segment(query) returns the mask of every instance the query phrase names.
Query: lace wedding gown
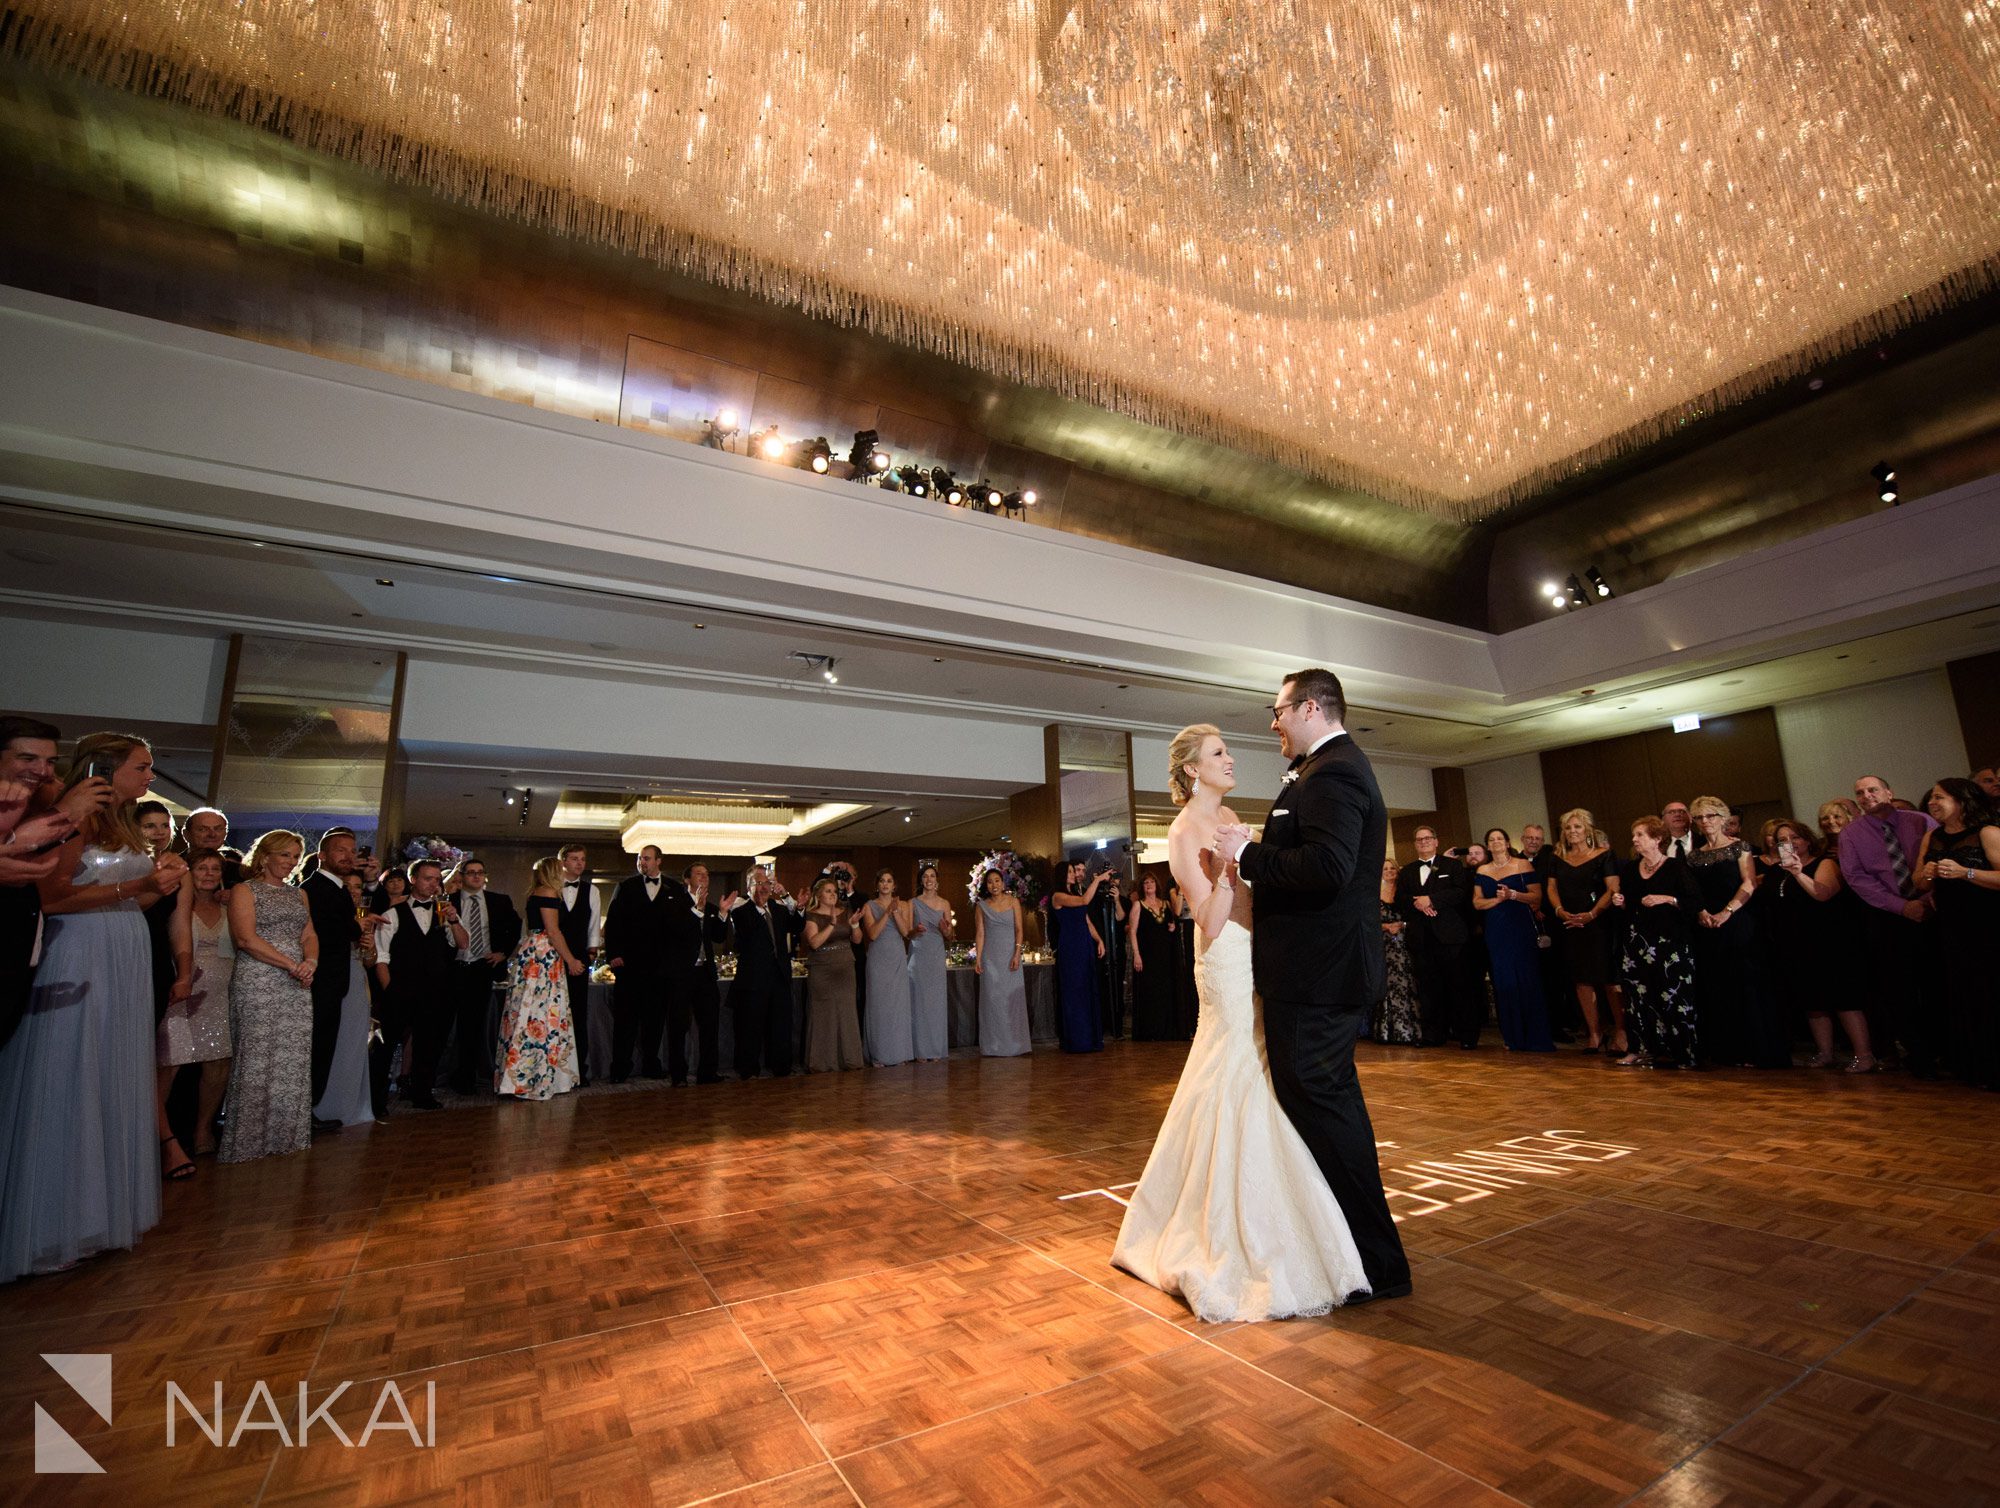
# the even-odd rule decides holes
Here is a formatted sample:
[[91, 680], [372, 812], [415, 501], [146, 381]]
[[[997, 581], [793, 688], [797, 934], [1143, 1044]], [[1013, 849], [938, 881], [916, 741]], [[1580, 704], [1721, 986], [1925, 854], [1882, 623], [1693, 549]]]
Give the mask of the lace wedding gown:
[[1250, 931], [1232, 919], [1196, 959], [1199, 1023], [1181, 1079], [1125, 1216], [1112, 1257], [1113, 1263], [1163, 1291], [1180, 1295], [1203, 1321], [1249, 1321], [1325, 1313], [1368, 1285], [1349, 1227], [1308, 1149], [1276, 1099], [1264, 1049], [1260, 1008], [1253, 991]]

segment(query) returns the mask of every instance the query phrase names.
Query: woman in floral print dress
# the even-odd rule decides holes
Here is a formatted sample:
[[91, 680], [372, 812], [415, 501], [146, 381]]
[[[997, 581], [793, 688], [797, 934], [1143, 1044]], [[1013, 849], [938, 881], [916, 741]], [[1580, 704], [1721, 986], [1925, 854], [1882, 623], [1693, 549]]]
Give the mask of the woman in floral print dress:
[[1614, 901], [1631, 918], [1622, 958], [1628, 1025], [1637, 1032], [1633, 1051], [1617, 1061], [1623, 1066], [1697, 1068], [1699, 1059], [1695, 1006], [1694, 930], [1702, 907], [1702, 896], [1685, 861], [1664, 854], [1665, 827], [1656, 817], [1639, 818], [1631, 831], [1637, 861], [1623, 877]]
[[571, 955], [557, 924], [563, 875], [559, 859], [549, 857], [536, 864], [534, 888], [525, 903], [524, 934], [509, 963], [509, 986], [501, 1022], [495, 1093], [523, 1099], [547, 1099], [576, 1087], [579, 1080], [567, 979], [582, 972], [585, 964]]

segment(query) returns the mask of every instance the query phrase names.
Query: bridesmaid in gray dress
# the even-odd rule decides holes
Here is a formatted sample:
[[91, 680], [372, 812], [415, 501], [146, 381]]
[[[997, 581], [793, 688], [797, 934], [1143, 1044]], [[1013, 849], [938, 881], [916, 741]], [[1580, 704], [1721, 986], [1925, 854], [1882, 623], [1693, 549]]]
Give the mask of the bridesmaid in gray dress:
[[912, 932], [908, 968], [912, 1001], [914, 1053], [919, 1060], [932, 1061], [949, 1056], [949, 1029], [946, 940], [952, 924], [951, 908], [940, 893], [937, 867], [925, 863], [916, 876], [920, 893], [911, 903]]
[[808, 1008], [806, 1066], [808, 1073], [856, 1069], [865, 1066], [861, 1032], [857, 1021], [855, 968], [853, 945], [861, 934], [857, 918], [840, 907], [838, 881], [823, 877], [813, 887], [811, 909], [804, 914], [802, 938], [808, 972]]
[[869, 1061], [879, 1067], [907, 1062], [914, 1054], [911, 990], [907, 964], [907, 939], [912, 927], [909, 904], [896, 899], [893, 873], [885, 869], [876, 876], [877, 897], [860, 912], [867, 941], [865, 988], [864, 1042]]
[[230, 996], [230, 1024], [235, 1056], [219, 1160], [233, 1163], [302, 1150], [311, 1145], [311, 1061], [312, 1007], [309, 989], [317, 958], [317, 942], [304, 895], [287, 882], [301, 860], [304, 840], [296, 833], [276, 829], [261, 836], [246, 860], [246, 878], [228, 893], [231, 932], [237, 951]]
[[1021, 920], [1019, 900], [1006, 892], [1004, 878], [997, 870], [988, 870], [983, 881], [984, 896], [976, 903], [976, 944], [975, 969], [979, 979], [979, 1045], [982, 1056], [1020, 1056], [1033, 1051], [1020, 954]]
[[56, 875], [41, 882], [44, 951], [22, 1020], [0, 1055], [0, 1283], [29, 1273], [61, 1270], [100, 1252], [133, 1246], [161, 1217], [161, 1150], [156, 1133], [152, 948], [141, 905], [177, 891], [186, 865], [171, 855], [156, 866], [135, 823], [134, 806], [151, 784], [152, 756], [143, 741], [120, 735], [91, 735], [78, 744], [65, 785], [71, 790], [98, 771], [109, 806], [83, 818], [79, 835], [65, 843]]

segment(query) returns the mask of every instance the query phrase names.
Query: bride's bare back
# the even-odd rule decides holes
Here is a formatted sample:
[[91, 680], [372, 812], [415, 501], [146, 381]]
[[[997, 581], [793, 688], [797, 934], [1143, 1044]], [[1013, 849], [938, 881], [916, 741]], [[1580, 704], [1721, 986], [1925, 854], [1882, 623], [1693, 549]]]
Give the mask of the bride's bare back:
[[[1213, 848], [1216, 828], [1240, 821], [1229, 807], [1219, 805], [1211, 812], [1204, 812], [1191, 805], [1182, 808], [1169, 829], [1169, 860], [1171, 872], [1188, 901], [1191, 912], [1199, 913], [1213, 890], [1219, 862]], [[1235, 877], [1235, 865], [1230, 865], [1231, 878], [1237, 880], [1229, 918], [1249, 930], [1253, 914], [1249, 887]]]

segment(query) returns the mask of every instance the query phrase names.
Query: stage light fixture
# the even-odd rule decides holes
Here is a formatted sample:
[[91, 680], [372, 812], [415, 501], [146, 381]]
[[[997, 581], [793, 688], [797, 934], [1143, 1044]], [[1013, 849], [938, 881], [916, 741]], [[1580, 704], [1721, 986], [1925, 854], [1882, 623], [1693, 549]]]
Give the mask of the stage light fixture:
[[754, 450], [765, 459], [778, 460], [783, 457], [786, 447], [779, 435], [777, 424], [772, 424], [756, 436], [754, 443]]
[[533, 789], [528, 787], [523, 793], [521, 798], [518, 825], [524, 826], [528, 823], [534, 794]]
[[896, 475], [906, 493], [919, 497], [928, 496], [931, 488], [930, 474], [919, 466], [909, 465], [899, 469]]
[[1567, 597], [1569, 605], [1574, 608], [1580, 608], [1586, 605], [1587, 601], [1582, 585], [1576, 575], [1572, 574], [1566, 578]]
[[705, 448], [726, 449], [729, 441], [735, 437], [739, 431], [738, 415], [734, 409], [723, 408], [713, 418], [706, 420], [700, 444]]
[[1873, 469], [1872, 474], [1877, 484], [1881, 502], [1893, 504], [1898, 501], [1899, 490], [1896, 484], [1896, 471], [1886, 462], [1880, 462]]
[[1599, 598], [1608, 598], [1613, 595], [1612, 590], [1606, 580], [1597, 568], [1593, 566], [1586, 571], [1586, 579]]
[[821, 435], [803, 446], [803, 464], [815, 473], [825, 475], [830, 468], [832, 457], [830, 446], [825, 437]]
[[871, 468], [874, 456], [880, 451], [879, 434], [874, 428], [856, 432], [847, 458], [858, 476]]
[[1021, 490], [1020, 496], [1022, 503], [1026, 506], [1035, 506], [1038, 501], [1038, 493], [1033, 488]]

